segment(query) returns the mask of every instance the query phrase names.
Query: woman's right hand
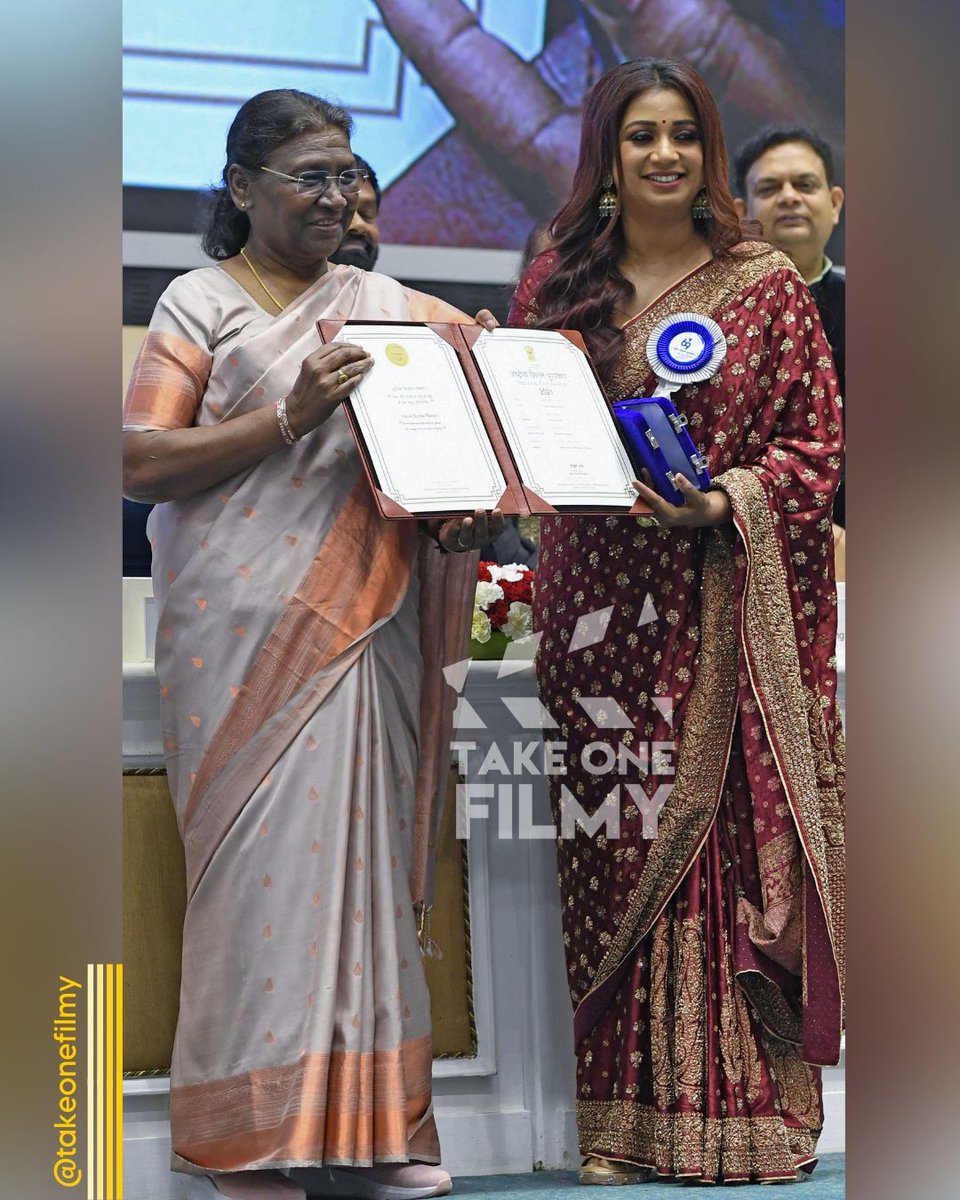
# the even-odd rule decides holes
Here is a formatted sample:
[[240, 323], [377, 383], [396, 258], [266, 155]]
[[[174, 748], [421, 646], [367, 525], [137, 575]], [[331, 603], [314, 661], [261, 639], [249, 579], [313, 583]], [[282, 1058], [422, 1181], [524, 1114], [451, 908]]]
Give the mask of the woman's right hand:
[[[273, 401], [216, 425], [199, 425], [169, 430], [127, 431], [124, 435], [124, 494], [134, 500], [147, 503], [187, 499], [273, 454], [287, 450]], [[344, 342], [322, 346], [303, 360], [298, 378], [286, 399], [287, 419], [295, 436], [302, 437], [329, 417], [374, 362], [361, 347]]]
[[351, 391], [359, 379], [373, 364], [374, 360], [362, 347], [349, 343], [337, 343], [325, 344], [303, 359], [299, 375], [286, 400], [287, 417], [295, 435], [301, 437], [327, 420]]

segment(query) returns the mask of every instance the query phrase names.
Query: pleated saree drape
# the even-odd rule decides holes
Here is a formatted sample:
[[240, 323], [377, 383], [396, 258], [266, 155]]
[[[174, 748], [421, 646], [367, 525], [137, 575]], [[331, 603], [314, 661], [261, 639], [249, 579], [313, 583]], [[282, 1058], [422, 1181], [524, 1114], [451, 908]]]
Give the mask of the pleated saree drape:
[[[790, 261], [768, 246], [746, 244], [692, 273], [624, 327], [624, 346], [608, 389], [611, 400], [654, 390], [644, 345], [656, 321], [689, 310], [714, 317], [727, 337], [727, 355], [713, 378], [674, 397], [715, 480], [732, 501], [733, 523], [719, 530], [659, 529], [625, 517], [552, 518], [543, 525], [535, 620], [543, 636], [537, 660], [541, 695], [567, 744], [566, 775], [553, 781], [553, 803], [559, 811], [562, 785], [591, 813], [620, 785], [620, 837], [578, 835], [558, 843], [561, 896], [578, 1059], [578, 1122], [582, 1153], [631, 1159], [667, 1175], [707, 1181], [792, 1178], [797, 1168], [812, 1168], [822, 1117], [819, 1065], [835, 1063], [839, 1055], [843, 950], [843, 738], [836, 701], [836, 598], [830, 513], [843, 455], [835, 370], [814, 303]], [[593, 741], [650, 752], [649, 769], [601, 775], [587, 767], [583, 753]], [[551, 262], [543, 255], [520, 283], [511, 318], [514, 323], [537, 324], [536, 292]], [[610, 608], [605, 635], [589, 647], [570, 649], [575, 623], [589, 612]], [[649, 830], [626, 784], [643, 787], [648, 803], [661, 783], [673, 784], [655, 830]], [[621, 708], [632, 727], [619, 728], [605, 696]], [[655, 743], [672, 748], [656, 762]]]
[[[410, 522], [384, 522], [376, 511], [342, 412], [299, 442], [187, 501], [157, 505], [149, 519], [159, 626], [156, 653], [168, 774], [186, 854], [188, 901], [185, 921], [180, 1010], [172, 1064], [171, 1115], [174, 1167], [189, 1171], [232, 1171], [265, 1166], [440, 1161], [432, 1111], [430, 1013], [417, 936], [417, 912], [429, 896], [436, 803], [448, 764], [449, 714], [440, 668], [466, 655], [475, 555], [441, 556]], [[225, 421], [288, 393], [307, 354], [319, 347], [316, 319], [466, 320], [458, 311], [378, 275], [336, 267], [276, 318], [266, 313], [218, 266], [176, 279], [160, 302], [134, 370], [125, 408], [126, 428], [163, 429]]]

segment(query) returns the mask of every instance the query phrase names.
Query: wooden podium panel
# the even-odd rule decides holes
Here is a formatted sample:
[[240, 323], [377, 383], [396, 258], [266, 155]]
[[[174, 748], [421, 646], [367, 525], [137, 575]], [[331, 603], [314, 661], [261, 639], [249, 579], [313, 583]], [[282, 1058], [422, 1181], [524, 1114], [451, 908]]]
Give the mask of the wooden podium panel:
[[[128, 1077], [169, 1074], [179, 1000], [180, 962], [186, 889], [183, 851], [164, 770], [125, 770], [123, 781], [123, 854], [124, 1074]], [[439, 831], [435, 905], [431, 916], [430, 934], [443, 956], [423, 959], [432, 1002], [434, 1057], [473, 1057], [477, 1048], [473, 1012], [470, 961], [468, 890], [463, 847], [456, 837], [454, 798], [457, 776], [452, 771]]]
[[436, 897], [428, 928], [431, 939], [441, 951], [442, 958], [425, 956], [423, 960], [431, 1001], [434, 1058], [473, 1057], [477, 1052], [477, 1038], [474, 1018], [466, 845], [456, 838], [456, 785], [462, 781], [453, 767], [448, 777], [447, 793], [438, 831], [438, 844], [435, 887]]
[[184, 855], [164, 769], [123, 773], [123, 951], [124, 973], [124, 1068], [127, 1075], [169, 1072], [179, 1000], [180, 960], [186, 893]]

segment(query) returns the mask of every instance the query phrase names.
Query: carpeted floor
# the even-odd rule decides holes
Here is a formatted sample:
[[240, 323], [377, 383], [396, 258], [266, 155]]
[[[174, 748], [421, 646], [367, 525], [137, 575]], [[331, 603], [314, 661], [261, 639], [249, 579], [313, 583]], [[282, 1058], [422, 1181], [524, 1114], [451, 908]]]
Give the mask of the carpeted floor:
[[[571, 1171], [544, 1171], [521, 1175], [477, 1176], [457, 1176], [454, 1180], [454, 1199], [459, 1200], [473, 1196], [503, 1200], [574, 1200], [573, 1191], [578, 1189], [580, 1200], [599, 1200], [606, 1195], [615, 1200], [680, 1200], [681, 1196], [693, 1197], [704, 1189], [664, 1181], [607, 1190], [593, 1188], [580, 1191], [576, 1173]], [[770, 1200], [774, 1197], [788, 1196], [797, 1200], [842, 1200], [845, 1195], [845, 1154], [828, 1154], [822, 1156], [813, 1174], [784, 1194], [783, 1188], [756, 1184], [743, 1184], [710, 1190], [718, 1197], [726, 1192], [734, 1193], [738, 1200], [748, 1200], [752, 1197]]]

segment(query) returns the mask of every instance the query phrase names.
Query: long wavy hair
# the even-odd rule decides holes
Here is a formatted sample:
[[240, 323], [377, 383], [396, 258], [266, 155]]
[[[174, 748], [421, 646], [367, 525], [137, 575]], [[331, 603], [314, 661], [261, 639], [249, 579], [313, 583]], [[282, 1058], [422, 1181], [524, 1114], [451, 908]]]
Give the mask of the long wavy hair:
[[300, 134], [333, 126], [342, 130], [349, 138], [353, 129], [353, 121], [346, 109], [314, 95], [293, 89], [273, 89], [256, 94], [241, 106], [228, 131], [226, 146], [226, 161], [221, 178], [221, 185], [212, 189], [209, 195], [201, 242], [204, 252], [212, 258], [220, 260], [237, 255], [248, 239], [250, 228], [249, 217], [233, 203], [227, 177], [229, 168], [234, 163], [252, 172], [266, 164], [271, 154], [281, 145]]
[[620, 167], [619, 132], [625, 111], [632, 100], [652, 89], [673, 89], [689, 102], [700, 130], [703, 150], [704, 180], [711, 216], [694, 221], [716, 257], [724, 256], [745, 235], [728, 186], [728, 158], [718, 108], [703, 79], [683, 61], [647, 57], [620, 64], [603, 75], [587, 96], [583, 115], [579, 160], [570, 195], [550, 225], [557, 261], [537, 295], [540, 328], [577, 328], [582, 334], [601, 378], [606, 378], [619, 353], [624, 336], [613, 320], [615, 306], [629, 298], [634, 290], [617, 266], [625, 248], [619, 200], [610, 217], [598, 216], [598, 200], [605, 181]]

